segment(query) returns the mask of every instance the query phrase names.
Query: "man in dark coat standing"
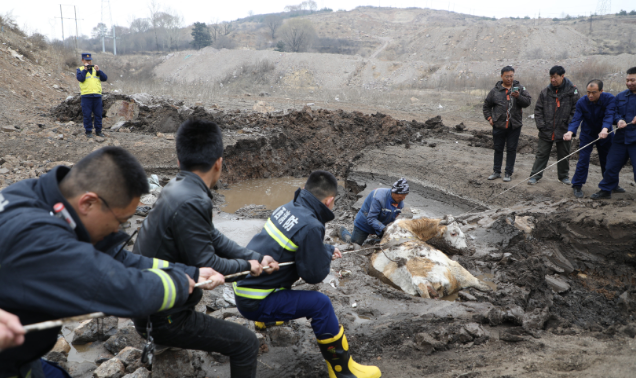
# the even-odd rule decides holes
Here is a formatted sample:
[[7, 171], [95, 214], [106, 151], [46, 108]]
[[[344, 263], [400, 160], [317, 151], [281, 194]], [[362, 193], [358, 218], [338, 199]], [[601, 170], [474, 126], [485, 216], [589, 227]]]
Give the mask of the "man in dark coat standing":
[[506, 66], [501, 71], [501, 79], [489, 93], [483, 104], [483, 113], [485, 118], [493, 127], [494, 157], [493, 174], [488, 177], [490, 181], [501, 177], [501, 168], [503, 160], [504, 147], [507, 153], [504, 181], [509, 182], [514, 169], [518, 142], [522, 125], [523, 109], [531, 105], [531, 96], [525, 87], [521, 87], [518, 81], [514, 80], [514, 67]]
[[[534, 110], [535, 122], [539, 131], [536, 157], [528, 184], [533, 186], [543, 177], [543, 171], [547, 165], [553, 144], [556, 144], [557, 160], [561, 160], [570, 153], [571, 141], [564, 141], [563, 136], [568, 130], [569, 123], [574, 114], [576, 103], [580, 99], [580, 94], [577, 88], [570, 80], [565, 77], [565, 69], [561, 66], [555, 66], [550, 69], [550, 84], [541, 91]], [[558, 180], [570, 186], [569, 171], [569, 163], [567, 159], [557, 164], [558, 174]]]

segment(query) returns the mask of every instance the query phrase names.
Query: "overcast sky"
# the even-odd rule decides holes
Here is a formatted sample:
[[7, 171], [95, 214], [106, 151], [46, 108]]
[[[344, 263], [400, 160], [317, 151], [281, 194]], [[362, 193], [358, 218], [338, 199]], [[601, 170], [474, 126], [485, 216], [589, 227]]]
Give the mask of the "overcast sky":
[[[0, 9], [1, 15], [11, 10], [20, 27], [24, 28], [28, 33], [39, 32], [51, 38], [61, 38], [62, 30], [60, 16], [60, 1], [64, 18], [75, 18], [73, 5], [76, 5], [79, 30], [79, 34], [90, 35], [91, 29], [101, 21], [101, 4], [110, 2], [113, 24], [127, 26], [133, 18], [148, 17], [148, 5], [151, 0], [92, 0], [86, 1], [64, 0], [45, 0], [15, 1], [3, 0]], [[315, 0], [320, 8], [327, 7], [335, 11], [341, 9], [350, 10], [361, 5], [369, 5], [387, 7], [417, 7], [449, 10], [457, 12], [490, 17], [535, 17], [539, 14], [543, 17], [559, 17], [565, 14], [575, 15], [588, 15], [596, 11], [599, 2], [608, 0], [548, 0], [514, 1], [506, 2], [498, 0], [454, 0], [450, 1], [436, 0]], [[213, 20], [228, 21], [248, 16], [249, 10], [255, 14], [281, 12], [286, 5], [297, 4], [303, 0], [233, 0], [229, 1], [217, 0], [154, 0], [165, 8], [170, 8], [182, 15], [186, 24], [197, 22], [209, 22]], [[612, 0], [610, 13], [615, 13], [622, 9], [631, 10], [636, 8], [636, 2], [632, 0]], [[75, 20], [64, 19], [64, 36], [75, 35]], [[106, 24], [110, 25], [110, 16], [105, 15]]]

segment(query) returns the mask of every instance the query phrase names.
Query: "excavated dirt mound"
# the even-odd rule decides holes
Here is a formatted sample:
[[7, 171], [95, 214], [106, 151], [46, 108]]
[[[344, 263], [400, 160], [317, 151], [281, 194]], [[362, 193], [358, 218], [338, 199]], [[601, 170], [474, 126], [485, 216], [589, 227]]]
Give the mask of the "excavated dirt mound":
[[[201, 107], [187, 108], [183, 103], [141, 94], [130, 96], [118, 94], [110, 94], [103, 97], [105, 114], [117, 101], [135, 102], [139, 109], [139, 116], [124, 123], [123, 128], [141, 134], [174, 133], [182, 122], [191, 117], [212, 119], [218, 123], [226, 135], [224, 161], [224, 181], [231, 182], [251, 178], [262, 178], [286, 176], [305, 176], [315, 169], [327, 169], [342, 177], [347, 175], [351, 166], [367, 151], [385, 146], [396, 146], [427, 145], [433, 148], [437, 145], [429, 139], [457, 140], [474, 147], [493, 148], [491, 133], [480, 131], [465, 132], [463, 124], [452, 127], [444, 125], [440, 116], [429, 119], [425, 122], [398, 120], [378, 112], [371, 115], [355, 112], [304, 109], [287, 113], [248, 113], [217, 111]], [[76, 96], [53, 109], [53, 115], [61, 122], [73, 121], [80, 124], [82, 118], [80, 98]], [[522, 134], [518, 146], [518, 153], [533, 154], [536, 147], [536, 138]], [[106, 117], [104, 125], [113, 124]]]

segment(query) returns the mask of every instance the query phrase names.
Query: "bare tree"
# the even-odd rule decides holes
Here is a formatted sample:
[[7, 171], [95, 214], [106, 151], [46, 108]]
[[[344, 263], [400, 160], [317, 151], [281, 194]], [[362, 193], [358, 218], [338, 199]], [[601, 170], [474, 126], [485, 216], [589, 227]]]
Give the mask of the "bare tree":
[[221, 31], [224, 36], [226, 36], [230, 34], [233, 30], [233, 26], [231, 22], [223, 22], [221, 25]]
[[167, 8], [164, 13], [163, 27], [165, 28], [169, 50], [175, 48], [178, 42], [180, 30], [183, 26], [183, 18], [178, 12], [173, 9]]
[[278, 15], [269, 15], [264, 18], [264, 24], [266, 27], [270, 29], [272, 39], [276, 38], [275, 34], [282, 24], [282, 18]]
[[308, 49], [311, 45], [316, 36], [315, 30], [310, 20], [294, 18], [287, 21], [280, 29], [279, 35], [281, 39], [285, 44], [287, 49], [294, 52], [304, 51]]
[[130, 22], [130, 31], [133, 33], [142, 33], [146, 32], [150, 30], [151, 26], [149, 19], [145, 18], [137, 18]]
[[216, 41], [220, 34], [221, 36], [221, 25], [218, 20], [213, 20], [211, 24], [209, 26], [210, 30], [210, 34], [213, 42], [217, 42]]
[[151, 1], [148, 5], [149, 12], [150, 18], [150, 22], [153, 28], [155, 38], [156, 48], [159, 51], [158, 34], [157, 30], [159, 21], [160, 5], [155, 1], [157, 0], [151, 0]]

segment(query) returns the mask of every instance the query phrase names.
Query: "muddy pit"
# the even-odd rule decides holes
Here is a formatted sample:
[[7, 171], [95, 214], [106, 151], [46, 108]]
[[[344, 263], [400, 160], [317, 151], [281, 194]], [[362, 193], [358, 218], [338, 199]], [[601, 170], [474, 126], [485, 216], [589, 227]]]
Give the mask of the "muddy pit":
[[[448, 127], [438, 117], [423, 123], [396, 120], [388, 116], [309, 109], [283, 114], [241, 114], [172, 105], [172, 111], [161, 105], [140, 105], [140, 119], [126, 125], [133, 134], [149, 134], [176, 130], [159, 128], [168, 113], [175, 124], [190, 116], [205, 116], [217, 120], [223, 129], [226, 143], [223, 177], [218, 191], [228, 204], [215, 213], [215, 225], [244, 246], [260, 228], [270, 209], [290, 200], [303, 177], [316, 168], [330, 170], [343, 179], [336, 203], [336, 219], [327, 226], [327, 241], [344, 250], [351, 249], [336, 237], [340, 225], [351, 229], [355, 214], [367, 192], [377, 187], [386, 187], [403, 175], [411, 182], [412, 191], [406, 201], [410, 210], [404, 215], [438, 217], [452, 213], [461, 224], [471, 246], [471, 252], [451, 257], [476, 276], [490, 282], [496, 290], [486, 293], [469, 288], [446, 300], [433, 300], [410, 296], [368, 275], [368, 252], [353, 253], [333, 263], [331, 275], [321, 284], [311, 285], [300, 282], [293, 288], [300, 290], [318, 290], [330, 296], [340, 321], [345, 327], [355, 360], [380, 366], [385, 377], [457, 376], [470, 377], [511, 376], [630, 376], [636, 369], [635, 313], [636, 309], [636, 208], [631, 194], [618, 201], [562, 200], [551, 193], [535, 193], [521, 186], [515, 195], [491, 205], [484, 200], [502, 190], [502, 184], [483, 182], [476, 173], [459, 170], [445, 155], [440, 158], [427, 151], [447, 152], [447, 145], [460, 144], [474, 149], [475, 161], [488, 146], [489, 136], [481, 132]], [[323, 377], [326, 371], [307, 320], [301, 319], [262, 333], [266, 346], [259, 358], [259, 377]], [[193, 376], [229, 376], [229, 363], [219, 356], [194, 355], [205, 363], [197, 363]], [[398, 162], [410, 153], [438, 159], [427, 170], [400, 172]], [[147, 171], [175, 175], [174, 156], [149, 167]], [[368, 169], [375, 153], [389, 160], [390, 174]], [[520, 161], [531, 158], [535, 139], [525, 136], [520, 143]], [[429, 183], [434, 177], [451, 177], [455, 169], [455, 187]], [[222, 288], [207, 294], [207, 303], [219, 304]], [[228, 310], [209, 304], [199, 309], [213, 315]], [[58, 108], [63, 118], [75, 105], [71, 102]], [[254, 195], [266, 187], [276, 200]], [[243, 207], [250, 204], [262, 207]]]

